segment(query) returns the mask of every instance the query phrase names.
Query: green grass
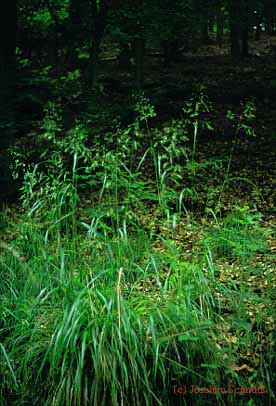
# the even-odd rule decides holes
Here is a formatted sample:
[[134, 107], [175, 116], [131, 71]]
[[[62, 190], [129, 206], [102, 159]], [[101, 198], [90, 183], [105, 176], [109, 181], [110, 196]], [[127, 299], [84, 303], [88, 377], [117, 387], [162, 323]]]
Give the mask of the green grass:
[[[120, 233], [120, 220], [110, 223], [108, 233], [99, 228], [92, 233], [78, 230], [72, 233], [72, 222], [62, 229], [58, 228], [50, 238], [47, 226], [39, 226], [33, 218], [22, 219], [16, 240], [2, 246], [1, 267], [1, 311], [4, 324], [2, 331], [1, 388], [3, 404], [10, 404], [8, 399], [13, 398], [16, 405], [33, 404], [65, 405], [132, 404], [139, 405], [168, 404], [172, 395], [172, 382], [184, 382], [198, 386], [221, 385], [229, 380], [239, 383], [246, 380], [231, 369], [240, 352], [238, 346], [249, 346], [255, 343], [256, 338], [246, 315], [244, 303], [245, 298], [254, 300], [253, 292], [230, 281], [222, 283], [215, 277], [216, 265], [211, 261], [225, 256], [245, 260], [253, 256], [260, 245], [256, 232], [262, 235], [258, 217], [242, 209], [225, 219], [222, 228], [210, 229], [202, 244], [203, 250], [192, 262], [185, 259], [182, 254], [185, 244], [177, 245], [177, 227], [164, 216], [159, 222], [164, 224], [164, 237], [155, 234], [150, 237], [141, 226], [130, 233]], [[261, 377], [256, 371], [256, 382], [267, 383], [266, 370]], [[231, 319], [218, 296], [222, 295], [231, 310]], [[222, 334], [226, 324], [235, 330], [227, 338]], [[89, 212], [96, 221], [102, 218], [97, 212]], [[231, 336], [238, 337], [232, 347]], [[165, 228], [174, 228], [174, 234]], [[57, 231], [61, 234], [56, 242]]]
[[[98, 404], [101, 398], [107, 404], [119, 404], [131, 401], [137, 404], [152, 404], [153, 400], [167, 395], [171, 377], [190, 374], [201, 377], [200, 366], [193, 365], [194, 356], [205, 364], [214, 364], [218, 354], [210, 350], [211, 299], [202, 294], [201, 272], [178, 260], [172, 263], [169, 275], [159, 276], [160, 258], [146, 249], [147, 241], [142, 242], [142, 249], [138, 256], [132, 243], [120, 240], [105, 242], [97, 247], [96, 242], [84, 242], [91, 250], [86, 259], [77, 263], [78, 270], [73, 268], [74, 261], [70, 261], [70, 249], [63, 248], [56, 253], [55, 246], [41, 245], [41, 256], [34, 256], [26, 263], [9, 252], [2, 257], [2, 272], [6, 272], [4, 279], [8, 281], [2, 288], [2, 304], [4, 345], [9, 357], [9, 368], [6, 372], [3, 384], [10, 389], [10, 384], [16, 375], [15, 387], [22, 403], [32, 401], [36, 405], [53, 401], [57, 404], [75, 405], [82, 404]], [[36, 240], [44, 240], [34, 233], [29, 243], [37, 255]], [[5, 359], [1, 365], [6, 368]], [[194, 354], [188, 356], [193, 348]]]
[[[182, 120], [175, 132], [165, 131], [165, 138], [153, 143], [130, 165], [120, 149], [110, 152], [94, 165], [84, 147], [72, 152], [64, 141], [65, 149], [55, 150], [49, 166], [44, 163], [26, 171], [22, 191], [24, 211], [14, 217], [2, 216], [3, 241], [0, 245], [0, 313], [0, 404], [13, 406], [33, 405], [37, 406], [142, 405], [204, 404], [231, 404], [260, 405], [265, 397], [240, 398], [238, 394], [176, 397], [173, 391], [174, 385], [217, 386], [264, 387], [272, 397], [275, 380], [275, 341], [273, 337], [274, 313], [273, 279], [267, 241], [272, 232], [263, 227], [261, 214], [248, 207], [236, 207], [223, 218], [207, 216], [204, 223], [200, 223], [186, 207], [187, 195], [196, 194], [195, 185], [186, 185], [181, 165], [175, 166], [179, 160], [189, 157], [182, 148], [175, 152], [183, 126]], [[63, 157], [70, 154], [71, 169]], [[197, 168], [193, 165], [192, 176], [194, 182]], [[89, 193], [79, 192], [86, 188], [93, 191]], [[157, 131], [156, 137], [162, 137], [162, 131]], [[127, 149], [132, 140], [126, 138]], [[192, 152], [194, 164], [195, 143]], [[188, 161], [185, 167], [189, 174]]]
[[[44, 398], [45, 404], [52, 401], [56, 404], [98, 404], [100, 399], [109, 404], [131, 401], [135, 404], [149, 404], [168, 388], [170, 376], [176, 374], [199, 373], [186, 353], [192, 346], [197, 357], [206, 363], [213, 362], [215, 355], [209, 352], [208, 338], [211, 322], [204, 314], [204, 302], [199, 306], [196, 288], [179, 288], [174, 281], [171, 288], [158, 277], [157, 261], [147, 252], [148, 258], [135, 258], [142, 260], [140, 265], [123, 255], [130, 253], [124, 241], [103, 247], [106, 251], [105, 265], [99, 256], [95, 262], [96, 252], [91, 252], [84, 270], [72, 269], [68, 261], [65, 265], [65, 254], [49, 252], [45, 246], [42, 258], [32, 257], [27, 266], [8, 255], [3, 260], [3, 270], [7, 270], [9, 282], [3, 289], [2, 313], [5, 327], [2, 333], [5, 337], [4, 343], [12, 367], [7, 371], [4, 385], [11, 389], [10, 384], [15, 373], [17, 391], [23, 404], [28, 401], [36, 402], [33, 384], [38, 392], [38, 405]], [[142, 282], [155, 277], [157, 289], [144, 290]], [[17, 277], [24, 272], [24, 281]], [[179, 278], [183, 279], [181, 266]], [[80, 275], [85, 275], [83, 284]], [[199, 343], [199, 350], [193, 347]], [[48, 259], [43, 263], [43, 257]], [[2, 367], [7, 367], [4, 361]]]

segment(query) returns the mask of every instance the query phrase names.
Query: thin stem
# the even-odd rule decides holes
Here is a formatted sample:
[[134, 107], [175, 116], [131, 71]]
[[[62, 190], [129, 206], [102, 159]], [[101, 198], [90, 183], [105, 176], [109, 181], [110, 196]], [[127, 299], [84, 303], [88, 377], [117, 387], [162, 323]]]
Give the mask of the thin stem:
[[224, 178], [221, 189], [217, 205], [218, 208], [220, 205], [222, 196], [225, 186], [229, 179], [229, 175], [231, 167], [233, 156], [235, 144], [234, 145], [234, 140], [232, 140], [232, 143], [230, 152], [228, 160], [226, 172]]

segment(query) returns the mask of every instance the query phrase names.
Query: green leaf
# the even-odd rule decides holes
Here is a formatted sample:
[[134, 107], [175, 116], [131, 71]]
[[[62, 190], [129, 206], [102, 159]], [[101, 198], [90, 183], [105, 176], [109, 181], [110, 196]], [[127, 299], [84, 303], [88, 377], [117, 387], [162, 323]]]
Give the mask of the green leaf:
[[201, 367], [205, 368], [214, 369], [220, 368], [220, 365], [216, 364], [201, 364]]
[[198, 341], [200, 338], [197, 336], [193, 336], [186, 334], [187, 335], [182, 335], [178, 337], [178, 341], [182, 342], [185, 341]]
[[18, 386], [16, 378], [14, 371], [10, 362], [10, 360], [4, 346], [3, 346], [1, 342], [0, 345], [0, 349], [1, 349], [8, 366], [12, 376], [14, 383], [16, 387]]

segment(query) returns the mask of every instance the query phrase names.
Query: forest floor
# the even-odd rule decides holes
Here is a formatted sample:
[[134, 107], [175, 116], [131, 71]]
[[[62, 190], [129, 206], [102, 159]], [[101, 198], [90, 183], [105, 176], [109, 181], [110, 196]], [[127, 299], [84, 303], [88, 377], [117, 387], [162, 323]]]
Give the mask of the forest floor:
[[[244, 395], [240, 404], [246, 405], [273, 404], [276, 395], [275, 389], [276, 274], [276, 119], [276, 64], [269, 52], [276, 42], [265, 37], [262, 41], [251, 43], [251, 57], [236, 65], [226, 54], [227, 46], [221, 48], [211, 45], [198, 49], [196, 54], [183, 54], [183, 60], [166, 70], [162, 69], [159, 58], [152, 59], [146, 68], [147, 76], [145, 84], [146, 93], [152, 101], [157, 100], [156, 111], [158, 116], [152, 120], [158, 128], [164, 128], [172, 118], [182, 118], [183, 99], [189, 91], [191, 83], [204, 84], [212, 106], [205, 118], [211, 122], [214, 130], [199, 132], [196, 145], [196, 175], [192, 177], [188, 167], [182, 174], [184, 184], [196, 190], [196, 198], [187, 201], [186, 210], [173, 226], [174, 213], [151, 202], [141, 209], [139, 205], [135, 208], [137, 220], [144, 234], [150, 236], [150, 251], [157, 259], [159, 277], [152, 273], [144, 276], [135, 287], [135, 295], [147, 295], [155, 301], [164, 299], [164, 286], [167, 280], [177, 274], [179, 267], [183, 266], [189, 272], [188, 264], [194, 264], [201, 269], [203, 285], [206, 280], [214, 298], [214, 307], [218, 306], [213, 338], [214, 346], [224, 353], [226, 364], [231, 357], [236, 362], [228, 364], [235, 382], [248, 382], [248, 386], [265, 387], [266, 395]], [[23, 242], [24, 238], [25, 210], [17, 203], [9, 203], [1, 215], [1, 235], [0, 252], [4, 254], [1, 264], [9, 260], [4, 256], [15, 247], [26, 264], [36, 265]], [[225, 118], [229, 109], [239, 117], [242, 105], [250, 98], [255, 99], [256, 115], [253, 121], [254, 135], [247, 136], [244, 132], [235, 133]], [[80, 194], [78, 222], [89, 223], [89, 213], [95, 198]], [[125, 73], [121, 72], [121, 86], [111, 85], [111, 103], [117, 104], [125, 98]], [[210, 404], [213, 396], [206, 395], [204, 403], [202, 396], [192, 393], [186, 397], [187, 404]], [[23, 148], [35, 148], [35, 144], [29, 144], [30, 136], [26, 134], [18, 143]], [[86, 248], [82, 248], [82, 262], [89, 261]], [[107, 249], [100, 247], [97, 256], [109, 255]], [[79, 231], [78, 239], [85, 241], [85, 234]], [[184, 404], [182, 399], [173, 399], [174, 404]], [[126, 282], [126, 290], [132, 291], [131, 282]], [[142, 268], [144, 263], [143, 253], [138, 261]], [[184, 384], [180, 379], [174, 379], [177, 385]], [[219, 396], [218, 405], [226, 404]], [[99, 243], [92, 238], [91, 246]], [[190, 140], [188, 149], [192, 150], [192, 140]], [[204, 291], [199, 300], [204, 300]], [[19, 250], [24, 246], [25, 253]], [[134, 234], [132, 238], [140, 239]]]

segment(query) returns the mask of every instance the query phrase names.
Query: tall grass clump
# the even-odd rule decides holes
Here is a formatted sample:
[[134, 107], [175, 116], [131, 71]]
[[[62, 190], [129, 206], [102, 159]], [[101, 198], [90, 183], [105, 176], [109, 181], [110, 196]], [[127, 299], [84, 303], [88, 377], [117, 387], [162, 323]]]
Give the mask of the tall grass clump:
[[267, 245], [263, 229], [260, 224], [262, 217], [260, 213], [252, 211], [249, 207], [245, 206], [243, 207], [238, 207], [225, 217], [220, 224], [216, 218], [216, 224], [208, 230], [206, 238], [202, 242], [212, 254], [217, 257], [224, 257], [233, 259], [237, 258], [245, 260], [253, 256], [258, 252], [266, 251]]
[[[75, 199], [64, 205], [63, 184], [55, 194], [38, 195], [43, 205], [30, 204], [27, 215], [21, 226], [23, 240], [20, 234], [3, 258], [1, 263], [6, 273], [2, 294], [1, 310], [4, 325], [1, 331], [3, 342], [1, 367], [5, 377], [1, 386], [3, 399], [13, 399], [15, 404], [58, 405], [139, 404], [163, 404], [170, 393], [172, 379], [186, 377], [190, 380], [211, 381], [211, 377], [206, 377], [206, 368], [213, 372], [212, 365], [218, 365], [219, 359], [216, 349], [211, 344], [212, 311], [208, 308], [212, 301], [210, 295], [202, 291], [203, 282], [208, 287], [200, 269], [188, 268], [180, 261], [174, 261], [168, 275], [160, 276], [160, 260], [151, 250], [146, 237], [140, 237], [144, 247], [138, 255], [132, 235], [122, 231], [131, 229], [133, 223], [120, 211], [119, 198], [108, 200], [112, 195], [105, 195], [105, 201], [114, 212], [114, 222], [109, 223], [109, 229], [90, 226], [87, 235], [76, 241], [78, 229], [72, 232], [72, 228], [78, 221]], [[104, 220], [95, 210], [93, 214], [94, 225]], [[18, 256], [13, 255], [13, 249], [19, 252]], [[116, 176], [116, 182], [123, 181]], [[35, 196], [37, 188], [32, 190]], [[40, 219], [38, 223], [34, 214]], [[78, 248], [80, 255], [76, 257]]]
[[[104, 270], [95, 263], [92, 276], [87, 273], [87, 281], [84, 287], [76, 280], [67, 284], [55, 283], [54, 289], [48, 284], [39, 292], [28, 292], [29, 279], [14, 298], [12, 312], [4, 304], [5, 326], [10, 325], [4, 341], [16, 379], [17, 385], [14, 396], [21, 405], [32, 400], [32, 404], [79, 405], [116, 404], [161, 404], [170, 393], [172, 378], [186, 378], [190, 381], [211, 382], [214, 376], [206, 377], [206, 366], [219, 365], [219, 357], [211, 343], [211, 332], [212, 322], [211, 309], [207, 310], [206, 288], [198, 290], [204, 281], [199, 270], [187, 269], [183, 263], [171, 271], [174, 275], [170, 287], [158, 278], [159, 290], [143, 289], [142, 274], [130, 288], [132, 270], [117, 269], [113, 268]], [[154, 274], [157, 261], [151, 259], [147, 266], [149, 274], [143, 272], [143, 281]], [[53, 282], [59, 275], [54, 266], [52, 272]], [[12, 379], [11, 371], [6, 371], [6, 378]], [[110, 276], [107, 280], [105, 273]]]

